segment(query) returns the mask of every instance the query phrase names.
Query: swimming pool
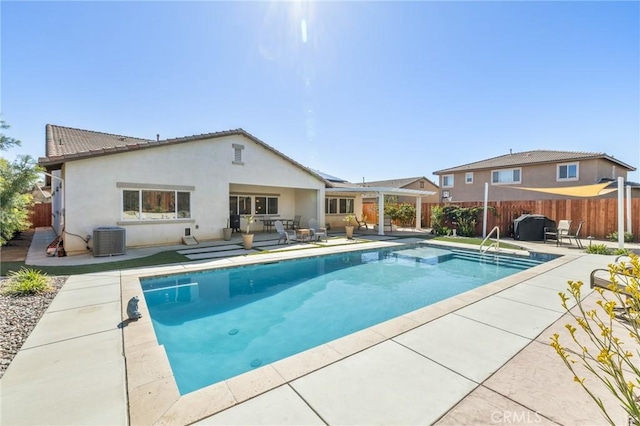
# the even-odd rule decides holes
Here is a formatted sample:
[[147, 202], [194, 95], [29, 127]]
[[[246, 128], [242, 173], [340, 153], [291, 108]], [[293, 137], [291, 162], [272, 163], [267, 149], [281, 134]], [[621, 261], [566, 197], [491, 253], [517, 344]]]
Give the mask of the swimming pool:
[[308, 349], [515, 273], [539, 264], [545, 260], [509, 256], [481, 255], [468, 250], [444, 249], [421, 245], [406, 245], [399, 248], [360, 251], [264, 264], [214, 270], [189, 274], [147, 278], [140, 280], [158, 342], [164, 346], [180, 393], [185, 394]]

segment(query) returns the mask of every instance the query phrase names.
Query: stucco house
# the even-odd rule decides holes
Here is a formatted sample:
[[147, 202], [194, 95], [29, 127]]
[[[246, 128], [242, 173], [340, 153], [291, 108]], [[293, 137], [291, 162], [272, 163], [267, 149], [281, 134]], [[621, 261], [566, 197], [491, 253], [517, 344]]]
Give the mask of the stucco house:
[[[143, 139], [47, 124], [46, 129], [46, 156], [39, 159], [39, 165], [45, 168], [53, 190], [52, 223], [57, 233], [63, 238], [66, 254], [86, 253], [92, 246], [91, 235], [96, 228], [114, 227], [126, 230], [126, 247], [135, 247], [166, 244], [180, 244], [188, 234], [200, 240], [221, 238], [231, 214], [277, 217], [289, 219], [301, 214], [301, 223], [306, 224], [310, 218], [317, 218], [320, 224], [325, 222], [325, 188], [330, 185], [320, 176], [242, 129], [217, 132], [172, 139]], [[258, 221], [251, 228], [259, 231], [262, 224]]]
[[[439, 202], [439, 186], [429, 179], [423, 176], [418, 177], [400, 178], [377, 181], [367, 181], [358, 185], [365, 187], [387, 187], [431, 191], [435, 194], [425, 197], [423, 197], [422, 202], [429, 203], [434, 203]], [[415, 197], [398, 196], [396, 200], [400, 203], [406, 203], [415, 204]], [[367, 203], [370, 199], [366, 199], [362, 202]]]
[[[607, 179], [627, 178], [627, 173], [637, 170], [630, 165], [604, 153], [543, 150], [511, 153], [471, 163], [435, 171], [434, 175], [439, 176], [440, 194], [440, 201], [462, 202], [484, 200], [484, 183], [489, 183], [488, 199], [492, 201], [505, 201], [567, 198], [567, 196], [547, 194], [539, 192], [517, 190], [512, 187], [546, 188], [579, 186], [595, 184]], [[612, 193], [607, 196], [614, 197], [616, 193]]]

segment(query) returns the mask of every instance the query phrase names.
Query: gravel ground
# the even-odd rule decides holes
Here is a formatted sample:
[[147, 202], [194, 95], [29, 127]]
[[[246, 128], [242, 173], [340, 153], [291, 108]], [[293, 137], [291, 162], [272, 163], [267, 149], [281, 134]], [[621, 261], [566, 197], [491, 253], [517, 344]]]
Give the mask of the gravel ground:
[[17, 353], [62, 286], [66, 281], [67, 277], [52, 277], [51, 284], [53, 290], [49, 292], [36, 295], [16, 297], [2, 294], [5, 284], [4, 280], [0, 281], [0, 378], [2, 376]]

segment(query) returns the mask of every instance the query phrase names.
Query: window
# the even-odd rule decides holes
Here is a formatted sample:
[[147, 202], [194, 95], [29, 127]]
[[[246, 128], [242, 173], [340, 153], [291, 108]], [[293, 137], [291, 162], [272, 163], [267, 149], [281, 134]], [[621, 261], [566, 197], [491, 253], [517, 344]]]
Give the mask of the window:
[[504, 184], [521, 183], [521, 168], [511, 169], [498, 170], [492, 171], [492, 184]]
[[152, 190], [132, 190], [128, 189], [122, 191], [122, 212], [123, 220], [167, 220], [191, 218], [190, 200], [191, 196], [191, 192], [182, 191]]
[[273, 215], [278, 214], [278, 197], [255, 196], [255, 214], [266, 214]]
[[[279, 195], [231, 195], [229, 198], [229, 215], [274, 215], [278, 214]], [[255, 209], [251, 207], [255, 205]]]
[[422, 188], [424, 188], [425, 183], [423, 182], [425, 181], [420, 181], [419, 183], [419, 187]]
[[450, 174], [452, 175], [443, 175], [442, 178], [442, 187], [454, 187], [454, 175]]
[[328, 214], [336, 214], [337, 212], [337, 199], [333, 198], [335, 199], [326, 199], [325, 202], [325, 213]]
[[354, 214], [354, 198], [325, 198], [325, 214]]
[[559, 164], [557, 168], [557, 181], [563, 181], [578, 180], [578, 163], [569, 163], [567, 164]]
[[465, 177], [465, 183], [468, 184], [472, 184], [473, 182], [473, 172], [466, 172]]
[[244, 146], [239, 144], [232, 144], [232, 146], [234, 150], [234, 157], [233, 164], [244, 165], [242, 158], [242, 151], [244, 148]]

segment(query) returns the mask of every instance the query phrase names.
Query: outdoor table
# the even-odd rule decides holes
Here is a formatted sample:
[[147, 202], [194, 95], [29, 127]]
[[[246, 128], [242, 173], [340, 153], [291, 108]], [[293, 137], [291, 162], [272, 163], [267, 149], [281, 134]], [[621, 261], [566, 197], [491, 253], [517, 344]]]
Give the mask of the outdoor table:
[[310, 242], [311, 238], [311, 230], [309, 229], [304, 228], [300, 228], [295, 230], [296, 234], [296, 239], [301, 242]]
[[266, 232], [271, 232], [275, 223], [276, 219], [269, 219], [265, 218], [260, 220], [263, 222], [263, 231]]

